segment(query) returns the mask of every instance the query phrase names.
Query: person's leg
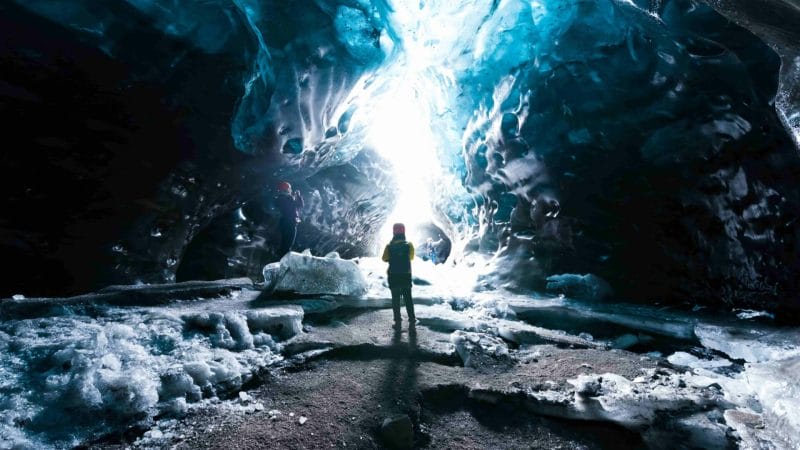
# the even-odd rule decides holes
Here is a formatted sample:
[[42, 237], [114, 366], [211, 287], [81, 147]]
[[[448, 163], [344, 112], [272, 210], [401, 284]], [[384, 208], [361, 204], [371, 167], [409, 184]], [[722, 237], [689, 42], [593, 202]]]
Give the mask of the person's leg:
[[281, 244], [279, 250], [279, 257], [283, 256], [291, 250], [294, 244], [296, 237], [296, 225], [289, 223], [280, 223], [279, 225], [281, 236]]
[[400, 303], [401, 289], [397, 288], [391, 288], [392, 300], [392, 304], [394, 319], [394, 324], [399, 327], [401, 322], [400, 309]]
[[411, 287], [407, 287], [403, 289], [403, 295], [407, 312], [409, 323], [413, 325], [415, 319], [415, 315], [412, 295], [411, 292]]
[[288, 234], [288, 247], [286, 251], [287, 252], [291, 251], [293, 249], [296, 238], [297, 230], [297, 226], [296, 224], [292, 224], [289, 229]]

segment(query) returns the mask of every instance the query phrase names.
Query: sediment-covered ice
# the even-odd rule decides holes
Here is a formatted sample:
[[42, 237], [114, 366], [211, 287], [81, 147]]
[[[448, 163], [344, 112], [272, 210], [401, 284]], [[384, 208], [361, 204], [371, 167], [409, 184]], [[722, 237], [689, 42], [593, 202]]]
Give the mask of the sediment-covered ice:
[[679, 376], [665, 373], [661, 374], [654, 371], [649, 375], [632, 380], [613, 373], [582, 375], [568, 381], [575, 389], [575, 406], [583, 419], [611, 421], [632, 428], [648, 426], [657, 420], [659, 412], [698, 409], [708, 406], [717, 405], [723, 401], [718, 389], [687, 388]]

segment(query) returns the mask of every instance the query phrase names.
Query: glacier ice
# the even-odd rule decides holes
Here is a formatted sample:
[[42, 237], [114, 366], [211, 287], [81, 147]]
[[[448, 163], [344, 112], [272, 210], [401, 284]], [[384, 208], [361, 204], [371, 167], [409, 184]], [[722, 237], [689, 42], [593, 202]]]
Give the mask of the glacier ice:
[[345, 46], [350, 54], [361, 63], [366, 64], [379, 62], [383, 54], [380, 44], [381, 31], [374, 26], [366, 12], [360, 8], [354, 8], [342, 5], [337, 8], [336, 14], [334, 20], [334, 25], [337, 31], [337, 36]]
[[302, 254], [289, 252], [277, 263], [273, 263], [264, 267], [263, 274], [267, 292], [280, 292], [307, 295], [332, 295], [355, 296], [366, 293], [368, 286], [367, 280], [362, 271], [354, 261], [341, 259], [334, 256], [328, 257], [316, 257], [306, 253]]
[[[0, 407], [3, 413], [0, 433], [12, 442], [33, 447], [60, 447], [85, 443], [87, 439], [139, 422], [151, 428], [140, 439], [142, 445], [161, 445], [173, 431], [161, 418], [153, 428], [153, 417], [178, 417], [207, 400], [233, 395], [261, 371], [282, 360], [283, 341], [301, 335], [294, 343], [314, 342], [314, 331], [302, 333], [303, 309], [323, 315], [338, 308], [388, 308], [388, 290], [383, 284], [385, 263], [373, 257], [352, 261], [295, 254], [303, 264], [316, 268], [345, 263], [361, 273], [363, 295], [293, 300], [256, 300], [260, 293], [246, 289], [212, 299], [190, 298], [182, 289], [173, 289], [181, 298], [170, 301], [163, 297], [166, 287], [116, 287], [99, 294], [97, 308], [87, 309], [78, 302], [64, 302], [73, 314], [47, 314], [57, 300], [31, 299], [4, 302], [38, 302], [48, 306], [43, 317], [31, 317], [30, 311], [0, 323]], [[744, 442], [763, 441], [791, 447], [796, 423], [800, 383], [796, 374], [799, 354], [796, 331], [742, 321], [731, 315], [728, 321], [642, 306], [627, 306], [499, 291], [473, 291], [480, 268], [461, 268], [414, 262], [430, 284], [413, 288], [420, 294], [419, 326], [441, 335], [440, 342], [459, 355], [465, 367], [479, 371], [513, 372], [524, 353], [542, 358], [540, 349], [553, 346], [605, 353], [612, 359], [624, 340], [649, 349], [648, 333], [674, 338], [676, 349], [665, 360], [671, 370], [655, 369], [630, 378], [611, 373], [587, 373], [570, 380], [571, 390], [549, 385], [526, 395], [548, 414], [574, 419], [611, 421], [641, 432], [647, 443], [662, 440], [665, 427], [652, 424], [667, 419], [669, 430], [681, 430], [688, 442], [703, 446], [729, 443], [729, 430]], [[619, 323], [639, 333], [617, 336], [614, 331], [596, 336], [527, 324], [519, 319], [528, 314], [544, 313], [555, 308], [570, 308], [603, 325]], [[145, 290], [160, 302], [149, 306], [109, 304], [107, 295]], [[245, 414], [264, 408], [244, 393], [228, 409]], [[347, 325], [327, 332], [358, 338], [355, 342], [372, 342]], [[71, 407], [86, 412], [81, 418], [65, 418]], [[193, 287], [209, 293], [205, 283]], [[723, 427], [720, 414], [731, 419]], [[752, 423], [763, 424], [763, 429], [752, 428]], [[664, 329], [655, 327], [660, 318]]]
[[698, 324], [695, 328], [695, 333], [705, 347], [719, 351], [733, 358], [740, 359], [753, 363], [785, 359], [800, 356], [800, 332], [794, 329], [781, 330], [768, 327], [742, 325], [735, 327], [727, 327], [709, 324]]
[[580, 299], [593, 300], [602, 300], [608, 297], [612, 294], [611, 286], [603, 279], [593, 274], [577, 275], [579, 274], [561, 274], [547, 277], [547, 283], [546, 287], [547, 291]]
[[[186, 165], [212, 168], [171, 172], [155, 205], [169, 205], [147, 224], [135, 225], [148, 239], [120, 242], [109, 269], [119, 279], [166, 280], [194, 262], [180, 260], [187, 240], [197, 242], [211, 220], [234, 240], [224, 251], [229, 259], [205, 257], [197, 266], [214, 265], [225, 275], [232, 267], [255, 277], [269, 258], [270, 233], [232, 231], [220, 216], [256, 199], [256, 186], [278, 177], [304, 184], [314, 193], [301, 233], [318, 255], [338, 248], [347, 258], [365, 253], [400, 190], [413, 190], [410, 203], [397, 202], [414, 220], [433, 214], [459, 247], [491, 253], [515, 247], [509, 264], [496, 268], [544, 285], [549, 274], [592, 273], [609, 281], [619, 293], [645, 296], [652, 285], [657, 297], [714, 297], [717, 285], [732, 277], [745, 289], [768, 295], [767, 285], [793, 286], [784, 271], [757, 255], [789, 253], [797, 200], [779, 172], [793, 173], [772, 103], [779, 60], [757, 38], [727, 22], [706, 4], [674, 0], [647, 3], [621, 0], [504, 2], [312, 1], [293, 3], [259, 0], [216, 1], [136, 0], [99, 5], [79, 0], [16, 2], [23, 9], [62, 25], [77, 42], [99, 49], [114, 62], [134, 66], [124, 85], [139, 81], [170, 92], [163, 104], [192, 113], [190, 132], [216, 130], [232, 139], [202, 134], [195, 146], [212, 141], [207, 157], [190, 159]], [[750, 25], [785, 58], [777, 105], [791, 122], [796, 115], [783, 102], [795, 65], [787, 36], [763, 26], [765, 14], [743, 1], [708, 2], [745, 26]], [[247, 173], [240, 179], [216, 174], [217, 149], [227, 144], [248, 154], [218, 173]], [[642, 245], [664, 270], [653, 270], [634, 256]], [[722, 296], [745, 308], [760, 308], [761, 299], [739, 299], [725, 290]], [[177, 46], [141, 53], [139, 46], [160, 38]], [[189, 101], [208, 88], [225, 94], [198, 105]], [[410, 160], [395, 187], [386, 182], [402, 160]], [[673, 291], [671, 274], [701, 286]], [[161, 224], [174, 213], [188, 222], [171, 229]], [[686, 241], [703, 247], [695, 266]], [[679, 175], [686, 189], [671, 189], [670, 177]], [[259, 262], [248, 265], [246, 255], [262, 251]], [[417, 178], [436, 189], [416, 189]], [[682, 236], [665, 244], [672, 230]], [[766, 9], [781, 11], [777, 0]]]
[[[772, 441], [788, 447], [800, 447], [800, 416], [797, 412], [800, 408], [800, 338], [797, 329], [775, 329], [759, 326], [741, 326], [725, 327], [714, 325], [697, 325], [696, 333], [705, 347], [722, 352], [730, 357], [745, 360], [743, 373], [721, 380], [720, 383], [737, 399], [742, 411], [748, 414], [754, 414], [765, 423]], [[701, 369], [695, 371], [698, 378], [711, 380], [721, 378]], [[744, 433], [749, 433], [745, 427], [740, 429]], [[755, 402], [749, 402], [745, 400], [754, 398]], [[746, 435], [747, 440], [753, 437]]]
[[699, 358], [696, 356], [685, 352], [679, 351], [667, 357], [668, 361], [673, 364], [695, 368], [711, 369], [730, 366], [733, 364], [730, 360], [716, 358], [709, 360]]
[[[365, 147], [421, 153], [406, 169], [417, 181], [429, 166], [446, 171], [432, 192], [412, 191], [415, 208], [421, 195], [430, 196], [454, 241], [472, 251], [498, 254], [492, 263], [462, 272], [415, 263], [415, 273], [431, 285], [414, 287], [418, 300], [437, 305], [420, 314], [421, 324], [450, 332], [466, 361], [473, 350], [504, 356], [503, 339], [524, 346], [546, 343], [578, 347], [646, 348], [653, 334], [718, 353], [709, 359], [687, 350], [665, 352], [669, 364], [689, 368], [685, 378], [699, 389], [717, 383], [742, 417], [753, 414], [779, 435], [798, 436], [797, 334], [764, 327], [743, 327], [643, 308], [639, 310], [573, 301], [606, 298], [611, 290], [591, 272], [641, 296], [714, 299], [760, 310], [775, 299], [773, 286], [795, 287], [792, 260], [798, 202], [789, 177], [797, 167], [772, 117], [773, 101], [792, 138], [797, 139], [797, 54], [786, 27], [765, 27], [760, 12], [743, 0], [707, 2], [761, 35], [780, 53], [783, 62], [776, 97], [770, 56], [752, 36], [743, 35], [701, 3], [674, 0], [650, 2], [624, 0], [497, 2], [310, 1], [300, 15], [292, 2], [135, 0], [99, 5], [44, 0], [18, 3], [80, 34], [80, 40], [125, 63], [137, 58], [133, 25], [143, 21], [185, 47], [229, 64], [214, 83], [237, 101], [226, 108], [193, 108], [182, 103], [209, 85], [196, 77], [163, 102], [188, 110], [233, 110], [206, 128], [224, 130], [249, 164], [264, 152], [278, 160], [268, 177], [295, 177], [313, 188], [304, 235], [322, 255], [341, 243], [343, 255], [357, 254], [386, 211], [385, 160], [366, 156]], [[108, 293], [71, 302], [12, 299], [0, 330], [2, 434], [19, 443], [73, 445], [86, 436], [155, 414], [180, 414], [194, 403], [239, 388], [257, 369], [277, 360], [282, 340], [300, 333], [303, 310], [287, 304], [257, 310], [239, 305], [170, 305], [170, 294], [150, 305], [116, 303]], [[268, 289], [305, 295], [356, 296], [331, 302], [306, 299], [301, 308], [321, 313], [340, 305], [386, 307], [384, 264], [291, 254], [262, 271]], [[170, 253], [121, 243], [109, 246], [117, 259], [135, 261], [119, 271], [132, 279], [150, 269], [166, 279], [174, 275], [182, 245], [211, 217], [239, 200], [219, 200], [238, 185], [210, 191], [197, 188], [195, 173], [174, 175], [162, 190], [196, 217], [177, 232], [158, 226], [142, 227], [149, 238], [173, 242]], [[652, 410], [671, 405], [670, 390], [657, 387], [656, 401], [636, 395], [636, 383], [601, 375], [576, 381], [590, 414], [616, 416], [635, 427], [652, 420]], [[172, 87], [189, 71], [172, 71], [189, 53], [159, 54], [163, 62], [137, 61], [134, 80]], [[539, 327], [517, 321], [524, 316], [563, 317], [616, 330], [605, 333]], [[54, 413], [79, 406], [90, 411], [77, 435], [69, 434]], [[540, 298], [520, 293], [522, 281], [537, 282], [571, 298]], [[686, 427], [715, 430], [708, 417], [683, 417]], [[266, 242], [242, 233], [238, 250], [254, 250]], [[144, 254], [158, 255], [159, 267], [135, 259]], [[738, 317], [770, 316], [744, 309]], [[763, 2], [768, 12], [787, 2]], [[462, 265], [473, 256], [456, 249]], [[224, 261], [236, 266], [246, 252]], [[733, 278], [733, 289], [716, 289]], [[271, 26], [283, 18], [292, 26]], [[786, 261], [762, 255], [790, 255]], [[484, 292], [471, 291], [480, 279]], [[672, 234], [655, 243], [649, 237]]]
[[722, 400], [718, 391], [706, 389], [683, 389], [678, 376], [661, 375], [653, 374], [654, 382], [643, 389], [636, 385], [642, 384], [613, 373], [582, 375], [568, 382], [575, 387], [576, 402], [575, 407], [584, 418], [609, 420], [633, 428], [649, 425], [656, 421], [660, 411], [680, 410], [688, 406], [716, 405]]

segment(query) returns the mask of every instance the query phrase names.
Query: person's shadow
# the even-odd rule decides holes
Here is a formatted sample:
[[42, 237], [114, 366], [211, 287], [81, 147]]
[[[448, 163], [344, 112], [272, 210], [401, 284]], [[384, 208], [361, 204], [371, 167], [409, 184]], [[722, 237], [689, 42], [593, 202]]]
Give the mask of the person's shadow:
[[391, 343], [390, 359], [387, 365], [380, 394], [382, 410], [386, 417], [398, 414], [407, 414], [411, 419], [415, 429], [415, 435], [419, 436], [419, 406], [417, 400], [417, 371], [418, 357], [417, 352], [418, 348], [416, 328], [410, 323], [408, 331], [408, 343], [403, 343], [402, 338], [402, 330], [395, 328]]

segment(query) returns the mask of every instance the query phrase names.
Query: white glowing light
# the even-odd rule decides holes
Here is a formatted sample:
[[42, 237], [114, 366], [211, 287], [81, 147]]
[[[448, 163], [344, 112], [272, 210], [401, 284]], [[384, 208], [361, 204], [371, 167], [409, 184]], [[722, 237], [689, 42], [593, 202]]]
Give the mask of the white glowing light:
[[406, 225], [407, 236], [412, 239], [421, 225], [434, 221], [433, 203], [448, 190], [447, 185], [458, 182], [449, 174], [450, 169], [443, 166], [440, 156], [460, 151], [460, 137], [463, 130], [442, 120], [452, 109], [460, 92], [453, 74], [469, 66], [476, 33], [492, 10], [492, 2], [476, 2], [469, 0], [389, 0], [392, 44], [382, 42], [382, 48], [392, 50], [386, 62], [377, 72], [366, 75], [341, 105], [335, 116], [355, 106], [352, 129], [366, 130], [362, 140], [391, 164], [397, 184], [396, 206], [377, 236], [376, 247], [390, 237], [392, 224], [400, 221]]
[[367, 138], [370, 144], [385, 158], [392, 164], [398, 188], [395, 208], [381, 232], [381, 236], [391, 236], [390, 228], [394, 222], [404, 222], [409, 232], [422, 224], [431, 220], [433, 214], [431, 206], [433, 184], [441, 170], [437, 155], [436, 140], [430, 124], [430, 109], [426, 100], [419, 97], [426, 94], [415, 88], [413, 79], [398, 80], [396, 88], [382, 96], [373, 114]]
[[362, 117], [368, 130], [367, 142], [392, 164], [398, 187], [395, 208], [379, 233], [379, 241], [391, 235], [391, 226], [397, 222], [405, 223], [408, 237], [413, 236], [420, 225], [433, 221], [432, 203], [436, 193], [436, 185], [442, 182], [443, 170], [439, 159], [442, 130], [433, 130], [434, 119], [453, 103], [454, 77], [448, 59], [459, 52], [457, 48], [466, 35], [465, 29], [476, 28], [482, 15], [475, 12], [487, 6], [476, 6], [472, 1], [432, 0], [423, 4], [418, 1], [394, 0], [392, 4], [392, 21], [401, 45], [393, 61], [386, 66], [381, 74], [382, 86], [374, 88], [368, 117]]

